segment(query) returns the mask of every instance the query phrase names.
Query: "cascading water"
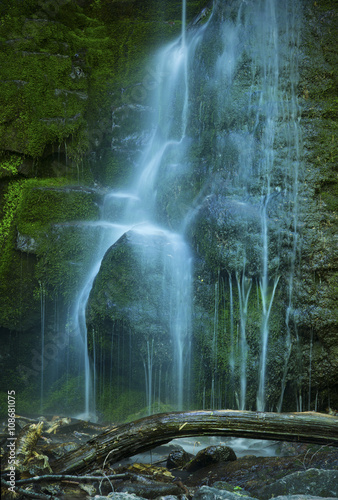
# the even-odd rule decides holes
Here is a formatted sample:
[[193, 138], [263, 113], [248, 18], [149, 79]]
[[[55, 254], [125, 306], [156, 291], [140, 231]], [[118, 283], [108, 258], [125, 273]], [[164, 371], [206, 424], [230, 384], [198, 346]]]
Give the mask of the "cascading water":
[[[84, 374], [84, 413], [95, 413], [95, 397], [112, 408], [124, 389], [142, 386], [147, 413], [158, 411], [163, 401], [180, 410], [194, 400], [205, 406], [224, 407], [224, 400], [241, 409], [254, 406], [263, 412], [270, 403], [281, 411], [292, 348], [293, 285], [300, 239], [298, 224], [299, 207], [298, 194], [301, 144], [296, 93], [297, 75], [297, 11], [291, 0], [253, 0], [215, 3], [212, 14], [206, 22], [199, 18], [187, 33], [185, 29], [186, 4], [183, 0], [182, 33], [179, 39], [160, 51], [156, 59], [158, 87], [149, 101], [156, 119], [148, 126], [152, 132], [135, 168], [134, 180], [121, 191], [111, 191], [104, 197], [100, 221], [88, 226], [99, 235], [95, 256], [74, 307], [71, 332], [78, 342], [79, 372]], [[279, 368], [278, 399], [268, 403], [267, 382], [270, 375], [269, 351], [278, 348], [283, 359]], [[200, 349], [201, 367], [197, 368], [196, 394], [190, 397], [192, 330], [195, 350]], [[278, 339], [277, 316], [282, 314], [277, 302], [282, 282], [286, 285], [287, 294], [283, 330]], [[123, 298], [116, 298], [116, 282], [132, 300], [126, 305]], [[120, 272], [112, 273], [121, 263], [122, 253], [127, 266], [136, 266], [126, 274], [123, 265]], [[193, 251], [198, 268], [193, 282]], [[90, 356], [93, 360], [95, 375], [91, 377]], [[124, 379], [123, 389], [112, 391]], [[106, 385], [110, 391], [106, 398]]]
[[241, 359], [240, 363], [241, 367], [240, 372], [240, 409], [243, 410], [245, 409], [247, 382], [247, 364], [248, 348], [246, 336], [246, 326], [248, 310], [248, 301], [252, 285], [252, 281], [245, 278], [244, 269], [241, 279], [237, 273], [236, 278], [238, 290], [238, 294], [240, 317], [240, 329], [241, 333], [240, 338], [240, 355]]
[[[182, 14], [182, 33], [180, 39], [163, 51], [158, 58], [157, 69], [160, 80], [162, 74], [170, 75], [159, 87], [157, 97], [152, 104], [156, 110], [156, 115], [160, 117], [149, 142], [139, 162], [139, 174], [134, 182], [123, 191], [114, 191], [106, 195], [103, 204], [101, 221], [92, 225], [101, 227], [101, 240], [97, 253], [97, 259], [90, 271], [76, 303], [73, 315], [74, 330], [80, 333], [76, 336], [83, 341], [83, 367], [85, 375], [85, 414], [91, 414], [95, 409], [92, 403], [94, 390], [91, 378], [91, 371], [87, 346], [86, 308], [91, 291], [105, 254], [124, 234], [131, 235], [135, 248], [139, 248], [139, 267], [146, 272], [154, 272], [149, 261], [156, 262], [162, 276], [162, 290], [157, 291], [163, 295], [163, 303], [167, 305], [169, 343], [172, 351], [169, 356], [172, 360], [171, 373], [167, 373], [167, 388], [170, 402], [178, 409], [184, 408], [184, 387], [189, 395], [190, 372], [191, 292], [191, 257], [189, 249], [180, 234], [168, 230], [157, 223], [155, 210], [157, 185], [160, 167], [165, 158], [179, 151], [184, 142], [187, 124], [188, 102], [188, 83], [187, 66], [188, 52], [185, 29], [186, 5], [183, 1]], [[146, 402], [149, 414], [154, 410], [155, 399], [159, 399], [161, 391], [161, 366], [158, 374], [158, 387], [155, 381], [156, 347], [155, 338], [151, 336], [145, 341], [143, 359]], [[104, 360], [98, 358], [97, 340], [93, 332], [93, 354], [96, 373], [96, 393], [100, 392], [97, 380], [104, 378]], [[114, 347], [114, 334], [111, 335], [110, 384], [113, 384], [114, 356], [119, 347]], [[184, 89], [176, 100], [178, 88]], [[171, 108], [174, 104], [176, 113], [171, 113]], [[150, 281], [151, 286], [157, 286]]]
[[[270, 382], [269, 404], [281, 410], [292, 346], [293, 283], [299, 252], [300, 235], [298, 226], [300, 154], [301, 144], [296, 87], [298, 79], [297, 58], [297, 42], [300, 14], [296, 3], [287, 1], [262, 0], [258, 2], [247, 1], [228, 4], [216, 1], [213, 20], [203, 39], [195, 65], [196, 69], [188, 80], [194, 82], [195, 93], [190, 92], [191, 108], [200, 110], [192, 125], [198, 130], [199, 149], [208, 159], [209, 166], [204, 167], [215, 180], [210, 191], [211, 195], [207, 202], [201, 204], [201, 211], [217, 235], [212, 243], [216, 249], [223, 281], [229, 276], [229, 285], [216, 300], [230, 303], [230, 315], [226, 306], [218, 308], [222, 321], [214, 319], [214, 327], [221, 323], [226, 325], [219, 334], [223, 340], [224, 350], [222, 354], [214, 333], [211, 348], [217, 345], [217, 351], [209, 355], [210, 369], [204, 371], [212, 395], [229, 390], [234, 392], [226, 400], [237, 401], [240, 409], [254, 406], [263, 412], [267, 406], [267, 379], [277, 366], [272, 366], [271, 352], [276, 351], [279, 365], [277, 379], [282, 380], [282, 388], [278, 387], [280, 382]], [[223, 369], [235, 383], [235, 387], [230, 389], [229, 385], [215, 387], [215, 380], [222, 380], [215, 372], [215, 355], [227, 357]], [[280, 300], [286, 288], [288, 296], [283, 324]], [[255, 304], [251, 290], [255, 285], [259, 301]], [[237, 326], [237, 340], [234, 339], [234, 321]], [[237, 282], [237, 293], [234, 297], [233, 288]], [[271, 394], [273, 384], [278, 396]], [[284, 368], [279, 360], [284, 356]], [[215, 408], [220, 403], [213, 398]]]

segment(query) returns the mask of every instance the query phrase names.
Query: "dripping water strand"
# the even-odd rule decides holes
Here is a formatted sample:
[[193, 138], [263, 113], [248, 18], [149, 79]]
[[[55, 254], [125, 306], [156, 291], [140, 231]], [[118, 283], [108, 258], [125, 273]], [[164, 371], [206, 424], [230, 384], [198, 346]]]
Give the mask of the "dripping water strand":
[[267, 293], [263, 287], [262, 280], [260, 283], [262, 302], [263, 313], [262, 334], [261, 357], [260, 363], [259, 386], [257, 397], [257, 411], [265, 411], [265, 384], [266, 374], [267, 352], [269, 332], [269, 320], [276, 289], [280, 278], [280, 276], [275, 278], [270, 300], [267, 308]]
[[46, 303], [45, 290], [44, 285], [40, 281], [40, 298], [41, 320], [41, 366], [40, 389], [40, 411], [43, 415], [43, 409], [44, 387], [44, 373], [45, 369], [44, 362], [45, 338], [45, 311]]
[[[290, 165], [289, 174], [292, 180], [292, 197], [289, 209], [291, 215], [292, 233], [292, 250], [290, 258], [290, 264], [287, 289], [288, 293], [288, 302], [285, 319], [286, 329], [285, 345], [284, 364], [281, 385], [281, 392], [277, 407], [277, 411], [281, 412], [286, 384], [286, 382], [293, 345], [291, 333], [291, 321], [293, 309], [293, 289], [296, 266], [296, 262], [299, 243], [298, 230], [298, 210], [299, 212], [298, 192], [300, 160], [300, 145], [301, 141], [299, 125], [299, 108], [297, 96], [298, 70], [298, 53], [296, 48], [299, 44], [299, 36], [300, 31], [297, 27], [297, 15], [295, 3], [290, 0], [287, 4], [287, 32], [293, 56], [292, 65], [289, 61], [290, 67], [291, 100], [287, 104], [287, 108], [286, 112], [291, 123], [286, 132], [286, 138], [288, 146], [288, 165]], [[298, 344], [298, 338], [296, 324], [295, 326], [296, 341]]]
[[153, 401], [152, 387], [153, 377], [153, 365], [154, 343], [154, 339], [152, 339], [151, 343], [147, 339], [147, 358], [143, 360], [144, 370], [145, 372], [146, 398], [148, 410], [148, 414], [151, 415], [152, 411]]
[[185, 137], [186, 133], [188, 112], [188, 102], [189, 98], [188, 93], [189, 92], [188, 85], [188, 49], [186, 43], [186, 0], [182, 0], [182, 44], [183, 60], [184, 70], [183, 68], [184, 74], [184, 99], [182, 113], [182, 129], [181, 138]]
[[246, 336], [246, 326], [248, 307], [248, 302], [253, 280], [246, 278], [245, 273], [245, 265], [242, 272], [242, 276], [240, 279], [239, 273], [236, 273], [236, 279], [237, 283], [239, 304], [240, 316], [240, 350], [241, 354], [240, 367], [240, 410], [245, 410], [247, 375], [246, 371], [247, 367], [248, 346]]

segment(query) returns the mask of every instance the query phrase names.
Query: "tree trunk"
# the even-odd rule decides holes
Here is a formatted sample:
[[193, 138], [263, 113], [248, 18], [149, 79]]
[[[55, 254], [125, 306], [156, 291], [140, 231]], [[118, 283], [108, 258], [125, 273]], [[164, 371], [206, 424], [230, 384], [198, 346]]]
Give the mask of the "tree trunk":
[[219, 435], [223, 436], [286, 441], [293, 441], [338, 446], [338, 418], [334, 416], [312, 412], [296, 413], [279, 413], [225, 410], [201, 411], [177, 412], [153, 415], [130, 423], [114, 427], [91, 439], [76, 450], [70, 452], [52, 464], [54, 473], [82, 473], [101, 466], [105, 460], [113, 463], [141, 452], [146, 451], [180, 437], [198, 436], [205, 435], [214, 436]]

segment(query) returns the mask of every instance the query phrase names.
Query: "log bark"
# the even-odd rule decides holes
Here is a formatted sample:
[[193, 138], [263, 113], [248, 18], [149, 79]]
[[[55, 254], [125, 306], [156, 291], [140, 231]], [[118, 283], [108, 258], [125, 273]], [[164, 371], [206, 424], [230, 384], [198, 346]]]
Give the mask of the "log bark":
[[236, 437], [322, 444], [338, 446], [338, 417], [313, 412], [293, 413], [281, 413], [223, 410], [199, 411], [177, 412], [153, 415], [130, 423], [114, 427], [93, 438], [77, 449], [67, 454], [52, 464], [54, 473], [84, 473], [102, 465], [105, 460], [115, 464], [120, 460], [151, 449], [179, 437], [200, 436], [204, 435]]

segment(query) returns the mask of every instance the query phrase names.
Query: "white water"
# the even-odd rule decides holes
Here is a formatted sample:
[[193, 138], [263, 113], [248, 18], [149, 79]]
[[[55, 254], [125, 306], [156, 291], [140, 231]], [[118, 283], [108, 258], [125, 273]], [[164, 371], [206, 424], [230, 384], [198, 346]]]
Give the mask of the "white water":
[[[140, 173], [132, 184], [123, 190], [106, 194], [103, 205], [101, 221], [88, 223], [88, 228], [99, 229], [101, 235], [96, 254], [96, 259], [86, 278], [75, 305], [73, 315], [73, 328], [79, 341], [78, 347], [83, 353], [83, 367], [85, 375], [84, 397], [85, 401], [84, 415], [95, 414], [94, 398], [95, 390], [88, 352], [88, 335], [86, 327], [86, 307], [94, 280], [98, 273], [105, 253], [123, 234], [129, 231], [142, 236], [140, 241], [144, 242], [144, 255], [141, 259], [139, 266], [147, 266], [147, 259], [152, 258], [147, 240], [154, 245], [157, 237], [161, 237], [167, 242], [162, 257], [163, 288], [162, 292], [169, 311], [169, 334], [171, 338], [173, 364], [168, 384], [173, 387], [172, 403], [180, 410], [188, 400], [190, 378], [191, 326], [191, 270], [192, 261], [190, 252], [182, 236], [158, 225], [155, 212], [156, 189], [159, 173], [164, 157], [172, 151], [179, 151], [185, 137], [188, 119], [188, 57], [189, 49], [186, 38], [186, 5], [184, 0], [182, 8], [182, 33], [180, 39], [163, 50], [158, 57], [156, 81], [161, 81], [161, 74], [169, 75], [160, 85], [151, 105], [157, 110], [155, 114], [159, 119], [151, 139], [141, 156], [138, 168]], [[146, 350], [147, 354], [143, 360], [147, 406], [150, 414], [154, 409], [156, 386], [155, 382], [154, 363], [156, 355], [154, 351], [154, 338], [147, 340]], [[183, 88], [182, 98], [175, 102], [176, 111], [180, 117], [179, 135], [171, 130], [173, 117], [171, 108], [178, 90]], [[159, 379], [157, 399], [160, 397], [161, 383]], [[114, 353], [112, 336], [111, 353], [111, 361]], [[95, 357], [95, 369], [99, 370], [98, 361]], [[113, 209], [118, 201], [120, 211]], [[196, 38], [191, 46], [196, 46]], [[155, 375], [160, 379], [161, 373]]]
[[[257, 302], [259, 337], [256, 408], [263, 411], [266, 407], [270, 332], [275, 298], [281, 283], [279, 248], [273, 248], [271, 211], [276, 200], [287, 199], [288, 208], [282, 216], [288, 220], [287, 226], [291, 229], [289, 266], [286, 278], [288, 303], [285, 320], [284, 368], [278, 409], [282, 408], [292, 344], [293, 283], [299, 245], [298, 230], [298, 188], [300, 145], [296, 91], [297, 71], [292, 58], [286, 55], [291, 44], [297, 45], [295, 14], [291, 0], [280, 3], [275, 0], [241, 1], [236, 16], [223, 17], [211, 29], [219, 28], [220, 40], [217, 55], [209, 66], [209, 58], [199, 59], [200, 46], [208, 41], [208, 22], [191, 32], [186, 32], [186, 3], [182, 2], [182, 32], [180, 38], [160, 51], [156, 59], [157, 74], [154, 79], [159, 83], [150, 104], [158, 121], [151, 124], [152, 136], [141, 155], [135, 169], [134, 181], [119, 191], [105, 195], [100, 221], [85, 224], [100, 235], [94, 261], [79, 293], [73, 313], [73, 332], [82, 361], [79, 370], [85, 375], [84, 411], [87, 415], [95, 412], [95, 387], [103, 377], [93, 374], [89, 359], [85, 312], [89, 295], [106, 251], [127, 231], [140, 235], [145, 247], [139, 264], [146, 269], [148, 259], [160, 257], [163, 280], [161, 292], [170, 314], [168, 337], [171, 344], [172, 368], [167, 372], [156, 366], [155, 338], [148, 336], [143, 357], [144, 389], [149, 413], [164, 395], [164, 386], [173, 386], [171, 402], [180, 409], [187, 403], [190, 385], [192, 292], [192, 256], [183, 236], [208, 198], [215, 194], [224, 197], [226, 209], [219, 218], [234, 214], [239, 240], [234, 244], [227, 240], [225, 271], [228, 275], [229, 303], [220, 308], [220, 277], [215, 285], [213, 333], [211, 330], [210, 380], [204, 383], [203, 405], [221, 406], [228, 394], [222, 395], [221, 383], [232, 392], [231, 398], [241, 410], [247, 407], [249, 371], [254, 366], [249, 364], [252, 341], [248, 315], [253, 282], [257, 284]], [[189, 161], [184, 155], [193, 115], [198, 116], [200, 131], [194, 133], [195, 147], [203, 145], [203, 133], [209, 129], [210, 150], [208, 158], [214, 163], [205, 167], [214, 181], [202, 187], [200, 193], [186, 210], [183, 218], [176, 223], [176, 232], [157, 220], [156, 211], [161, 181], [169, 183], [174, 176], [170, 177], [165, 169], [180, 173]], [[220, 313], [227, 308], [230, 317], [221, 332], [229, 343], [228, 355], [230, 385], [218, 371]], [[288, 158], [280, 158], [274, 143], [284, 134]], [[151, 256], [150, 249], [159, 236], [166, 250], [159, 249]], [[94, 355], [95, 369], [100, 374], [100, 355], [98, 346]], [[113, 356], [116, 348], [112, 334], [110, 378], [112, 384]], [[291, 89], [284, 89], [289, 83], [282, 83], [282, 72], [290, 74]], [[240, 77], [248, 89], [244, 96], [238, 90]], [[95, 351], [95, 331], [90, 333]], [[223, 184], [217, 187], [219, 171]], [[244, 117], [242, 125], [238, 114]], [[209, 48], [212, 57], [214, 48]]]
[[107, 249], [119, 239], [126, 230], [128, 230], [128, 226], [124, 226], [120, 224], [113, 224], [108, 221], [102, 220], [97, 223], [90, 223], [95, 228], [102, 228], [100, 239], [96, 254], [96, 260], [89, 272], [75, 303], [72, 318], [72, 335], [77, 343], [76, 348], [79, 349], [83, 357], [80, 367], [84, 374], [84, 408], [81, 417], [86, 419], [91, 418], [95, 415], [95, 388], [93, 384], [93, 377], [88, 350], [88, 335], [86, 323], [86, 306], [92, 287], [95, 278], [100, 268], [102, 260]]
[[[201, 385], [201, 392], [211, 395], [211, 407], [218, 407], [223, 400], [237, 401], [237, 407], [244, 410], [247, 406], [247, 393], [256, 391], [256, 409], [264, 411], [268, 404], [267, 386], [271, 362], [270, 343], [277, 340], [270, 338], [271, 323], [277, 317], [275, 300], [286, 290], [288, 301], [285, 313], [285, 330], [282, 324], [277, 333], [274, 324], [274, 335], [280, 335], [285, 343], [279, 342], [280, 355], [284, 357], [284, 368], [281, 378], [281, 391], [278, 404], [275, 399], [273, 404], [281, 411], [287, 381], [288, 367], [293, 345], [292, 336], [296, 331], [292, 321], [294, 276], [300, 247], [298, 223], [299, 205], [299, 181], [301, 142], [297, 96], [298, 70], [297, 64], [300, 14], [296, 4], [290, 1], [263, 0], [255, 2], [249, 0], [244, 2], [233, 2], [234, 6], [220, 3], [215, 5], [221, 23], [212, 26], [219, 36], [216, 40], [218, 54], [212, 66], [203, 61], [189, 80], [198, 80], [205, 92], [192, 102], [198, 112], [202, 138], [208, 119], [214, 131], [212, 147], [215, 198], [224, 202], [223, 210], [215, 203], [215, 218], [217, 222], [230, 221], [215, 242], [223, 253], [222, 257], [229, 281], [223, 295], [228, 297], [229, 303], [218, 310], [219, 291], [216, 280], [214, 330], [211, 342], [209, 377], [207, 385]], [[223, 374], [216, 369], [220, 348], [220, 334], [215, 331], [221, 323], [228, 356], [229, 369], [227, 373], [236, 386], [226, 382], [222, 388]], [[257, 306], [251, 296], [251, 287], [256, 282]], [[191, 219], [195, 216], [202, 202], [191, 209]], [[207, 84], [197, 74], [202, 71]], [[286, 233], [290, 243], [283, 243]], [[237, 282], [237, 295], [232, 292]], [[195, 99], [191, 91], [189, 100]], [[248, 387], [249, 382], [258, 387]], [[209, 45], [207, 54], [212, 54]], [[297, 404], [301, 407], [301, 396]]]
[[244, 270], [241, 279], [237, 272], [236, 279], [237, 283], [239, 304], [240, 318], [240, 329], [241, 333], [240, 338], [240, 355], [241, 359], [240, 364], [240, 409], [244, 411], [246, 404], [247, 374], [247, 366], [248, 346], [246, 336], [246, 327], [248, 308], [248, 302], [252, 285], [252, 280], [245, 277]]

